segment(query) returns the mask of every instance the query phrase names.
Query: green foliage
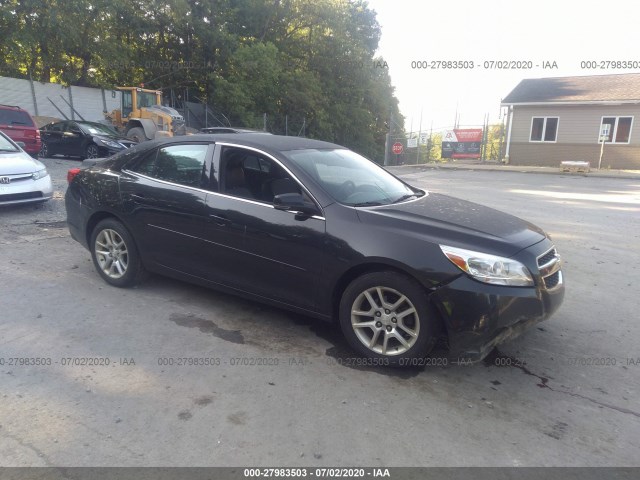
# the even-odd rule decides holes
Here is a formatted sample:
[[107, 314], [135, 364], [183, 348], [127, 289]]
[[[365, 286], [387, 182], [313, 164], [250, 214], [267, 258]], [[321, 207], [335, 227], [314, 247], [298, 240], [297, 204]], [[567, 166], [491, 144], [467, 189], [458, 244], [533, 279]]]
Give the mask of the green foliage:
[[501, 124], [492, 124], [488, 126], [486, 145], [486, 160], [490, 160], [494, 161], [501, 160], [502, 156], [500, 149], [503, 147], [504, 141], [505, 127]]
[[266, 112], [269, 129], [275, 133], [285, 133], [285, 118], [295, 125], [289, 131], [296, 135], [304, 122], [305, 135], [343, 144], [377, 161], [382, 161], [388, 119], [392, 113], [397, 122], [401, 118], [384, 58], [374, 58], [381, 32], [374, 13], [363, 0], [150, 0], [2, 0], [0, 9], [0, 75], [77, 85], [111, 88], [115, 86], [144, 84], [155, 89], [189, 89], [189, 95], [206, 101], [238, 126], [261, 127]]

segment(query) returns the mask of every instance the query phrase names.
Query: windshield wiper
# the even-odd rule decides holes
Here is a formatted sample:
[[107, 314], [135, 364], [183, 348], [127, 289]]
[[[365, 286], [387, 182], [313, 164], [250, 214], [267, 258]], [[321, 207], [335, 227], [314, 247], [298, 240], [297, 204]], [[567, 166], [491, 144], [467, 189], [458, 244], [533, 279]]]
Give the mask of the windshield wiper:
[[413, 197], [420, 197], [424, 195], [423, 193], [414, 193], [410, 194], [407, 194], [400, 197], [392, 202], [393, 203], [398, 203]]
[[353, 204], [352, 206], [356, 207], [373, 206], [378, 206], [383, 205], [385, 204], [377, 201], [366, 201], [368, 202], [364, 202]]

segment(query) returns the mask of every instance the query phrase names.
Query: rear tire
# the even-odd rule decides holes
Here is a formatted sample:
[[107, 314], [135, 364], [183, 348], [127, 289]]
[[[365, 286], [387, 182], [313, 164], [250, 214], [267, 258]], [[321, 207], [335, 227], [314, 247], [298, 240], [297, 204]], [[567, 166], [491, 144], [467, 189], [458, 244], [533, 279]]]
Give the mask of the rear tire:
[[127, 138], [128, 138], [135, 141], [139, 143], [149, 140], [146, 136], [143, 128], [139, 127], [135, 127], [128, 130], [127, 134]]
[[40, 152], [39, 152], [38, 156], [42, 158], [46, 158], [50, 155], [48, 147], [46, 143], [47, 142], [42, 141], [41, 144]]
[[423, 288], [411, 278], [393, 271], [385, 271], [366, 274], [354, 280], [343, 293], [339, 309], [339, 320], [344, 336], [353, 349], [361, 355], [379, 361], [379, 365], [390, 365], [403, 366], [412, 364], [411, 360], [426, 356], [435, 344], [436, 336], [437, 318], [429, 306], [427, 297]]
[[90, 245], [91, 253], [94, 265], [101, 277], [108, 283], [117, 287], [127, 287], [135, 285], [143, 279], [145, 272], [134, 239], [124, 225], [116, 219], [110, 218], [98, 222], [91, 235]]

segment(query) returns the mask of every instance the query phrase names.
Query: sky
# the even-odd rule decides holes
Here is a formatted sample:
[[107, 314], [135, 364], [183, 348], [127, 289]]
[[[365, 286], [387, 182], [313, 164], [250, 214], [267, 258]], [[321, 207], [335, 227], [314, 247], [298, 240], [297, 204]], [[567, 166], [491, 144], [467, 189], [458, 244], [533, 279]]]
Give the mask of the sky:
[[[385, 58], [407, 130], [418, 131], [421, 123], [423, 131], [452, 128], [458, 111], [460, 126], [481, 126], [487, 113], [491, 124], [503, 121], [500, 103], [522, 79], [532, 78], [629, 73], [640, 73], [640, 2], [625, 0], [590, 1], [538, 0], [534, 2], [491, 0], [480, 1], [430, 2], [426, 0], [369, 0], [369, 6], [376, 11], [382, 31], [378, 54]], [[417, 68], [428, 62], [457, 61], [474, 63], [474, 69]], [[533, 67], [526, 69], [485, 69], [485, 62], [506, 62]], [[630, 69], [613, 68], [605, 63], [594, 69], [581, 62], [632, 61]], [[555, 63], [558, 68], [542, 68]]]

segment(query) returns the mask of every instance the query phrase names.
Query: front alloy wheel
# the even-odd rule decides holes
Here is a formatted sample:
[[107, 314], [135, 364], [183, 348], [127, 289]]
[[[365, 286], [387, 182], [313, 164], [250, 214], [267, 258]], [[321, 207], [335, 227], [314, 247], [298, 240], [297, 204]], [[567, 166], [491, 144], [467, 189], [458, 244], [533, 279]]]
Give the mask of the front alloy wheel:
[[352, 348], [366, 357], [385, 360], [390, 365], [411, 365], [407, 360], [426, 356], [435, 343], [435, 333], [438, 325], [436, 317], [429, 305], [425, 290], [414, 280], [393, 270], [366, 274], [354, 280], [345, 290], [340, 303], [339, 318], [342, 331]]
[[119, 287], [126, 287], [138, 283], [144, 275], [144, 269], [133, 238], [124, 225], [114, 218], [108, 218], [98, 223], [92, 232], [90, 245], [94, 266], [103, 279], [112, 285]]
[[40, 152], [39, 153], [39, 157], [43, 158], [47, 158], [49, 155], [48, 147], [46, 143], [47, 142], [42, 141], [41, 144]]
[[100, 152], [98, 147], [94, 144], [91, 144], [86, 147], [85, 157], [88, 158], [99, 158]]
[[420, 318], [414, 305], [406, 296], [394, 289], [382, 286], [376, 286], [363, 291], [353, 303], [351, 313], [351, 325], [358, 339], [369, 349], [376, 353], [384, 355], [396, 355], [406, 353], [415, 344], [420, 332]]

